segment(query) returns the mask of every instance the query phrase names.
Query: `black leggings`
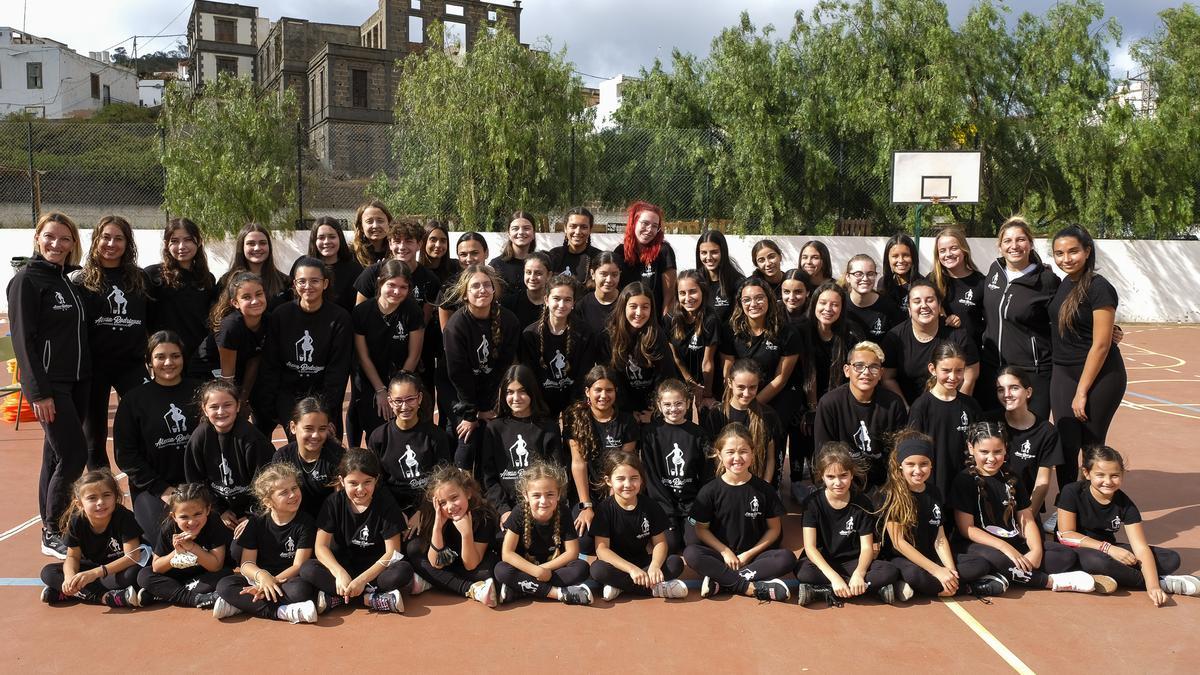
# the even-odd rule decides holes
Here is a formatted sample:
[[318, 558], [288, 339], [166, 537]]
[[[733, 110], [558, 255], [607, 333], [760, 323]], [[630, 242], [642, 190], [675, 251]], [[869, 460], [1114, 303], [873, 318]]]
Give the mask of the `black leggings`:
[[110, 467], [107, 451], [110, 389], [115, 389], [120, 399], [132, 389], [145, 381], [145, 366], [140, 361], [101, 368], [93, 368], [87, 407], [83, 412], [83, 430], [88, 450], [87, 469], [92, 470]]
[[[591, 564], [591, 576], [596, 582], [640, 595], [652, 596], [652, 589], [634, 583], [629, 574], [602, 560], [597, 560]], [[668, 555], [663, 564], [661, 570], [665, 580], [677, 579], [682, 573], [684, 564], [683, 559], [678, 555]], [[644, 570], [648, 570], [648, 564], [640, 567]]]
[[720, 586], [733, 589], [735, 594], [743, 594], [752, 581], [774, 579], [785, 575], [792, 570], [796, 562], [795, 556], [790, 550], [779, 548], [766, 550], [759, 554], [749, 563], [738, 570], [731, 570], [718, 552], [704, 544], [694, 544], [686, 547], [683, 553], [683, 558], [689, 567], [701, 575], [714, 579]]
[[494, 570], [494, 577], [500, 583], [521, 594], [543, 598], [547, 596], [552, 588], [564, 587], [580, 584], [589, 578], [589, 565], [581, 559], [576, 559], [552, 572], [550, 580], [542, 582], [513, 566], [503, 561], [496, 563]]
[[[901, 574], [895, 565], [889, 562], [876, 559], [871, 562], [864, 579], [868, 586], [868, 592], [878, 590], [898, 580]], [[805, 556], [797, 563], [795, 572], [797, 579], [802, 583], [817, 585], [830, 585], [831, 582], [821, 569]], [[855, 558], [840, 562], [826, 560], [834, 570], [839, 572], [843, 579], [848, 581], [858, 566], [858, 559]], [[938, 583], [939, 592], [941, 587]]]
[[426, 580], [435, 588], [461, 597], [466, 595], [473, 584], [492, 577], [496, 558], [490, 551], [486, 552], [477, 566], [471, 570], [466, 569], [460, 556], [451, 564], [439, 569], [429, 562], [427, 554], [428, 546], [424, 541], [416, 538], [410, 540], [406, 548], [406, 557], [412, 563], [416, 573]]
[[700, 543], [695, 531], [695, 526], [687, 516], [668, 516], [670, 526], [664, 533], [666, 537], [669, 553], [681, 555], [686, 546]]
[[55, 532], [59, 531], [58, 522], [72, 500], [72, 485], [82, 474], [88, 461], [88, 452], [81, 421], [82, 414], [87, 408], [90, 383], [86, 381], [71, 383], [52, 383], [55, 417], [53, 422], [41, 422], [44, 434], [41, 470], [39, 480], [39, 511], [44, 527]]
[[[120, 571], [88, 584], [82, 591], [85, 600], [98, 600], [106, 591], [123, 589], [129, 586], [137, 585], [138, 573], [141, 568], [135, 564]], [[56, 591], [60, 591], [66, 579], [62, 562], [49, 564], [43, 567], [40, 576], [43, 583], [48, 587]], [[79, 572], [91, 570], [99, 566], [85, 560], [81, 560], [79, 566]]]
[[[934, 576], [909, 559], [902, 556], [896, 556], [888, 561], [897, 569], [902, 579], [910, 585], [917, 594], [928, 596], [938, 596], [943, 590], [943, 585]], [[993, 571], [993, 566], [988, 560], [977, 555], [959, 554], [955, 556], [955, 566], [957, 570], [960, 584], [965, 584], [976, 580]]]
[[1120, 352], [1113, 346], [1088, 393], [1086, 408], [1088, 421], [1078, 421], [1072, 410], [1072, 404], [1083, 366], [1054, 366], [1051, 387], [1051, 399], [1054, 419], [1062, 444], [1064, 463], [1056, 467], [1059, 490], [1079, 478], [1080, 455], [1083, 448], [1105, 442], [1109, 427], [1124, 395], [1127, 383], [1127, 375]]
[[791, 484], [795, 485], [811, 477], [803, 475], [803, 468], [805, 460], [811, 460], [814, 452], [814, 438], [811, 434], [805, 434], [799, 424], [795, 424], [788, 429], [787, 437], [788, 441], [789, 473]]
[[158, 534], [162, 530], [166, 515], [166, 506], [161, 497], [148, 491], [137, 491], [131, 488], [131, 498], [135, 520], [142, 529], [143, 533], [142, 538], [143, 542], [152, 546], [157, 543]]
[[[1049, 582], [1049, 575], [1067, 572], [1077, 567], [1078, 558], [1073, 550], [1056, 542], [1046, 541], [1043, 545], [1043, 557], [1041, 566], [1030, 572], [1023, 572], [1000, 550], [984, 544], [974, 543], [969, 544], [966, 549], [967, 554], [985, 558], [992, 566], [994, 570], [1003, 574], [1015, 583], [1036, 588], [1045, 588]], [[1008, 540], [1020, 553], [1027, 553], [1029, 549], [1024, 540]]]
[[198, 595], [215, 592], [218, 583], [231, 572], [225, 569], [212, 573], [197, 565], [184, 570], [172, 569], [164, 573], [156, 573], [149, 565], [142, 568], [137, 577], [137, 584], [151, 593], [153, 597], [176, 605], [187, 606], [194, 606]]
[[377, 410], [374, 392], [368, 387], [364, 389], [357, 383], [352, 381], [350, 403], [347, 408], [345, 426], [347, 437], [345, 447], [361, 447], [360, 440], [364, 441], [369, 438], [371, 433], [385, 422]]
[[[394, 561], [370, 583], [379, 592], [384, 593], [409, 587], [413, 577], [413, 568], [406, 560]], [[338, 595], [334, 575], [321, 563], [314, 557], [304, 563], [300, 571], [300, 577], [314, 587], [330, 596]], [[357, 568], [348, 566], [344, 567], [352, 578], [356, 577], [368, 567]], [[339, 563], [345, 565], [340, 559]]]
[[[1131, 566], [1120, 563], [1108, 554], [1095, 549], [1080, 547], [1074, 550], [1078, 557], [1080, 568], [1091, 574], [1111, 576], [1120, 586], [1144, 590], [1145, 583], [1140, 566]], [[1181, 564], [1181, 559], [1178, 553], [1169, 549], [1150, 546], [1159, 576], [1165, 576], [1178, 570]], [[1133, 551], [1128, 544], [1114, 544], [1124, 549]]]
[[250, 615], [271, 619], [276, 618], [276, 611], [280, 606], [314, 600], [316, 593], [312, 585], [298, 576], [291, 578], [280, 584], [282, 592], [279, 601], [273, 602], [264, 599], [254, 600], [253, 596], [240, 592], [244, 589], [254, 585], [239, 574], [232, 574], [220, 580], [216, 587], [216, 593], [230, 605]]

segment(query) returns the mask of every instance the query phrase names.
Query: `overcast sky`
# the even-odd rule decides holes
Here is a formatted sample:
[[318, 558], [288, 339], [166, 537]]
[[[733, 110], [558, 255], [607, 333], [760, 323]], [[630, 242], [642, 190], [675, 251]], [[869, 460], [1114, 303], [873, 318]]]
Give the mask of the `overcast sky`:
[[[658, 55], [668, 61], [672, 48], [704, 55], [717, 32], [735, 22], [741, 9], [747, 9], [755, 25], [773, 24], [781, 33], [790, 30], [796, 9], [810, 9], [817, 0], [525, 0], [522, 18], [522, 40], [531, 43], [550, 35], [556, 48], [566, 45], [568, 57], [581, 73], [605, 78], [621, 73], [634, 74]], [[1, 0], [0, 24], [22, 29], [22, 5], [27, 7], [24, 22], [26, 31], [65, 42], [79, 52], [98, 51], [123, 43], [130, 50], [130, 36], [184, 33], [192, 2], [179, 0]], [[261, 15], [273, 20], [286, 16], [333, 23], [360, 24], [378, 5], [372, 0], [241, 0], [240, 4], [257, 5]], [[1159, 10], [1182, 4], [1182, 0], [1104, 0], [1108, 13], [1119, 21], [1125, 34], [1121, 45], [1110, 51], [1114, 75], [1119, 75], [1132, 66], [1125, 51], [1131, 41], [1155, 31]], [[1013, 19], [1025, 10], [1042, 11], [1050, 3], [1045, 0], [1009, 0]], [[138, 38], [139, 52], [169, 48], [181, 38], [164, 37], [154, 40]], [[948, 0], [952, 24], [960, 23], [973, 3], [969, 0]], [[589, 85], [597, 80], [584, 78]]]

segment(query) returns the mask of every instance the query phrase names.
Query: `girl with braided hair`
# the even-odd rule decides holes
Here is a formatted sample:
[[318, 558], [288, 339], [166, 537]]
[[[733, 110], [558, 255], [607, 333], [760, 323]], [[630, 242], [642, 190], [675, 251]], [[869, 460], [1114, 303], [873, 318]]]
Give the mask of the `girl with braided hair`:
[[578, 536], [571, 524], [570, 513], [562, 496], [567, 484], [567, 472], [559, 466], [537, 459], [526, 469], [517, 484], [520, 502], [505, 523], [501, 562], [496, 564], [494, 574], [500, 585], [498, 601], [502, 604], [522, 596], [554, 599], [569, 604], [592, 604], [592, 592], [583, 582], [588, 578], [588, 564], [579, 558]]
[[550, 415], [555, 419], [574, 401], [578, 399], [581, 389], [578, 384], [592, 362], [592, 340], [573, 313], [578, 286], [575, 277], [559, 274], [548, 283], [546, 300], [539, 319], [525, 328], [521, 335], [518, 360], [532, 369], [546, 397]]
[[513, 313], [500, 305], [501, 282], [496, 272], [486, 265], [476, 264], [467, 267], [450, 293], [451, 297], [462, 298], [463, 304], [444, 325], [443, 335], [448, 375], [457, 399], [449, 411], [450, 423], [448, 431], [458, 439], [454, 464], [467, 469], [474, 465], [481, 437], [481, 424], [495, 416], [491, 411], [495, 405], [501, 377], [515, 361], [521, 326]]
[[1043, 542], [1041, 531], [1030, 510], [1030, 499], [1016, 475], [1004, 469], [1008, 436], [1006, 427], [1000, 422], [979, 422], [970, 426], [967, 436], [970, 455], [967, 468], [954, 479], [949, 499], [957, 524], [956, 550], [985, 558], [1015, 583], [1032, 588], [1047, 588], [1056, 591], [1092, 592], [1096, 590], [1106, 593], [1114, 591], [1117, 583], [1110, 577], [1090, 575], [1078, 570], [1078, 557], [1070, 548], [1053, 541]]

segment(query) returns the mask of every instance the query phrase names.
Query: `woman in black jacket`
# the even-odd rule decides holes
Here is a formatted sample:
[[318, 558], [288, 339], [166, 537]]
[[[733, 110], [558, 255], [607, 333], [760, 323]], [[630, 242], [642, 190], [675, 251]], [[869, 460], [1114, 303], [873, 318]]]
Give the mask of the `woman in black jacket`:
[[67, 552], [58, 524], [72, 497], [72, 483], [83, 473], [87, 460], [87, 448], [80, 419], [87, 405], [91, 360], [86, 334], [85, 313], [77, 289], [67, 280], [67, 274], [76, 267], [81, 256], [79, 231], [71, 219], [61, 212], [43, 214], [35, 226], [33, 256], [26, 266], [17, 271], [7, 289], [13, 347], [20, 371], [21, 386], [44, 431], [42, 462], [39, 484], [39, 514], [43, 523], [41, 545], [42, 553], [65, 560]]

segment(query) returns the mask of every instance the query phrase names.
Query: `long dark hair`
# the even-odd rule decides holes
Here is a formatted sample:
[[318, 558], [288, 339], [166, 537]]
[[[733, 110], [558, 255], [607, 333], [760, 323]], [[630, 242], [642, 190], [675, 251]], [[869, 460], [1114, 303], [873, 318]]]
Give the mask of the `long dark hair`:
[[669, 329], [673, 340], [681, 343], [691, 335], [698, 333], [703, 330], [704, 321], [707, 309], [707, 288], [700, 269], [693, 269], [680, 272], [678, 276], [677, 283], [686, 279], [694, 281], [697, 285], [701, 294], [701, 303], [695, 312], [688, 312], [678, 303], [670, 319]]
[[168, 287], [176, 288], [181, 284], [180, 276], [183, 270], [169, 251], [169, 243], [173, 232], [181, 229], [194, 240], [197, 248], [196, 253], [192, 260], [192, 271], [197, 287], [201, 290], [207, 290], [211, 285], [209, 268], [201, 231], [195, 223], [186, 218], [175, 218], [170, 220], [164, 231], [163, 240], [161, 274], [162, 280]]
[[92, 233], [91, 244], [82, 269], [82, 285], [89, 290], [97, 293], [105, 290], [104, 269], [99, 259], [99, 247], [101, 242], [103, 229], [109, 225], [117, 226], [125, 240], [125, 250], [120, 261], [121, 281], [124, 292], [145, 296], [146, 291], [145, 276], [138, 265], [138, 253], [131, 226], [124, 217], [109, 215], [101, 218]]
[[[659, 332], [659, 325], [653, 295], [648, 287], [641, 282], [632, 282], [621, 291], [616, 302], [609, 320], [609, 338], [611, 342], [611, 357], [609, 366], [623, 373], [629, 358], [633, 358], [640, 366], [651, 366], [664, 356], [656, 351]], [[625, 309], [630, 299], [639, 296], [647, 297], [650, 302], [650, 317], [642, 328], [636, 331], [630, 324], [625, 315]]]
[[543, 419], [548, 416], [549, 412], [540, 388], [536, 375], [531, 368], [523, 364], [516, 364], [509, 367], [505, 372], [500, 382], [496, 406], [494, 412], [498, 418], [513, 417], [513, 412], [506, 400], [506, 390], [511, 383], [516, 382], [522, 386], [530, 397], [531, 402], [530, 407], [532, 419]]
[[[828, 247], [822, 242], [818, 240], [809, 240], [800, 247], [800, 256], [803, 256], [804, 249], [811, 247], [817, 250], [821, 257], [822, 261], [820, 269], [826, 280], [830, 280], [834, 279], [833, 270]], [[799, 259], [797, 263], [799, 265]]]
[[[890, 237], [884, 244], [882, 265], [886, 270], [879, 275], [878, 290], [885, 291], [885, 294], [891, 293], [896, 288], [902, 287], [905, 283], [910, 284], [916, 279], [920, 277], [919, 266], [919, 256], [918, 249], [913, 239], [903, 232], [898, 232]], [[890, 251], [895, 247], [900, 245], [906, 246], [911, 253], [912, 263], [905, 282], [900, 282], [891, 268], [889, 257]]]
[[[508, 225], [505, 229], [506, 234], [512, 222], [519, 219], [523, 219], [529, 221], [534, 230], [534, 235], [528, 249], [528, 253], [534, 252], [537, 248], [536, 225], [537, 221], [533, 215], [523, 210], [517, 210], [510, 216]], [[505, 242], [500, 254], [500, 258], [505, 261], [511, 260], [515, 255], [515, 253], [511, 238], [506, 237]]]
[[721, 289], [722, 296], [726, 298], [734, 298], [739, 280], [745, 276], [736, 262], [730, 257], [727, 239], [724, 234], [718, 230], [709, 230], [700, 235], [697, 241], [695, 270], [705, 270], [701, 262], [700, 253], [700, 245], [708, 243], [717, 244], [721, 259], [717, 269], [718, 283]]
[[316, 219], [310, 229], [310, 233], [307, 255], [323, 260], [316, 243], [320, 226], [330, 226], [337, 234], [339, 244], [337, 255], [337, 262], [341, 263], [351, 259], [352, 254], [339, 221], [331, 216], [321, 216]]
[[[234, 303], [242, 286], [248, 283], [257, 283], [264, 288], [264, 296], [266, 289], [262, 278], [257, 274], [247, 271], [238, 271], [230, 275], [220, 296], [211, 309], [208, 316], [210, 329], [215, 333], [219, 330], [220, 325], [224, 318], [235, 311]], [[264, 297], [264, 304], [268, 298]]]
[[268, 255], [262, 264], [260, 275], [268, 299], [279, 295], [284, 289], [285, 276], [277, 270], [273, 259], [274, 245], [272, 235], [267, 228], [258, 223], [250, 222], [243, 227], [237, 236], [233, 260], [227, 275], [241, 271], [249, 271], [249, 262], [245, 255], [244, 248], [244, 241], [251, 233], [260, 233], [266, 237], [268, 248]]
[[1068, 293], [1060, 309], [1057, 321], [1059, 332], [1063, 334], [1074, 330], [1080, 306], [1087, 296], [1095, 276], [1096, 260], [1096, 250], [1093, 238], [1086, 230], [1077, 225], [1071, 225], [1060, 230], [1055, 234], [1053, 242], [1063, 238], [1075, 238], [1088, 253], [1084, 266], [1075, 283]]
[[735, 338], [744, 339], [748, 345], [752, 343], [754, 337], [750, 331], [749, 318], [746, 314], [741, 301], [741, 295], [747, 288], [756, 287], [761, 289], [765, 294], [767, 306], [766, 313], [763, 319], [764, 323], [764, 337], [773, 342], [777, 342], [777, 338], [784, 325], [784, 321], [779, 310], [778, 303], [774, 290], [770, 286], [769, 281], [760, 276], [752, 276], [747, 278], [740, 284], [734, 297], [734, 308], [730, 317], [731, 325]]
[[850, 301], [847, 292], [836, 280], [832, 279], [823, 283], [809, 295], [806, 314], [807, 319], [802, 325], [804, 333], [806, 355], [815, 354], [820, 337], [816, 315], [818, 300], [823, 293], [835, 292], [841, 300], [841, 310], [838, 318], [831, 327], [831, 366], [829, 370], [829, 381], [823, 384], [824, 392], [816, 381], [816, 369], [806, 365], [804, 386], [805, 392], [815, 392], [818, 396], [840, 385], [846, 378], [840, 365], [846, 363], [851, 350], [857, 339], [850, 329], [851, 326], [847, 319], [847, 306]]

